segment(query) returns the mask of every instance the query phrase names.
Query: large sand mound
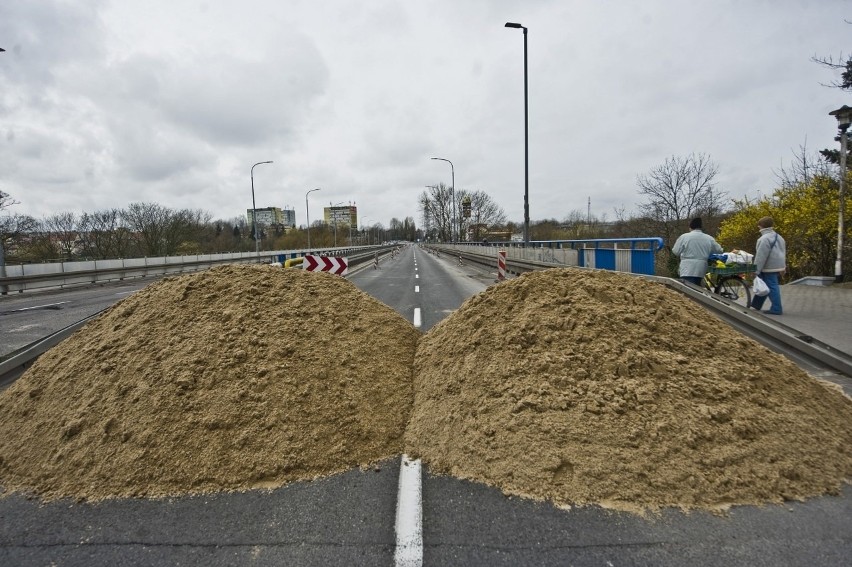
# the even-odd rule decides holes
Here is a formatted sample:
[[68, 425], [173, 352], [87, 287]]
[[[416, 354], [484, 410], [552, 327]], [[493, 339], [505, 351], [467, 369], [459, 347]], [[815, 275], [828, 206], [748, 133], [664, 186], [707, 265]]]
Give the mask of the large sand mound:
[[488, 483], [506, 492], [566, 504], [596, 503], [628, 509], [668, 506], [717, 508], [733, 504], [766, 503], [836, 492], [852, 474], [852, 400], [812, 378], [791, 363], [722, 324], [697, 305], [661, 285], [623, 274], [566, 269], [532, 273], [480, 293], [423, 337], [399, 315], [337, 276], [255, 266], [229, 266], [162, 281], [128, 298], [45, 355], [0, 398], [0, 483], [8, 490], [33, 491], [45, 499], [64, 497], [95, 500], [115, 496], [158, 496], [275, 486], [369, 464], [402, 451], [421, 456], [433, 471]]
[[152, 496], [273, 486], [336, 472], [398, 454], [412, 402], [412, 363], [419, 332], [399, 315], [337, 276], [257, 266], [223, 266], [201, 273], [163, 280], [127, 298], [40, 358], [27, 373], [0, 396], [0, 482], [7, 489], [36, 491], [42, 498], [70, 497], [93, 500], [114, 496]]
[[429, 464], [431, 471], [487, 483], [506, 492], [566, 504], [598, 503], [621, 508], [673, 506], [715, 508], [731, 504], [766, 503], [837, 492], [846, 478], [852, 478], [852, 399], [813, 379], [787, 360], [738, 333], [689, 300], [663, 286], [623, 274], [566, 269], [530, 273], [473, 297], [419, 341], [415, 363], [415, 405], [406, 436], [407, 450]]

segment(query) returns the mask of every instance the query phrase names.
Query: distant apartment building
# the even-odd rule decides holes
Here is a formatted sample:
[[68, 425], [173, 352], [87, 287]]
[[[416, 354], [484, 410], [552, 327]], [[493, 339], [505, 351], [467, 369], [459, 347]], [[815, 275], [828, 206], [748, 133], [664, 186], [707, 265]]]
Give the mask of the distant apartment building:
[[354, 205], [348, 205], [344, 206], [332, 206], [324, 208], [324, 219], [327, 224], [332, 225], [346, 225], [354, 228], [358, 226], [357, 211], [357, 207]]
[[[283, 209], [276, 207], [255, 208], [256, 219], [259, 226], [269, 226], [282, 225], [288, 228], [292, 228], [296, 226], [295, 210], [289, 209]], [[247, 209], [247, 221], [250, 226], [252, 222], [253, 209]]]
[[285, 227], [290, 228], [295, 228], [296, 224], [296, 219], [295, 210], [291, 209], [282, 209], [283, 219], [283, 223]]

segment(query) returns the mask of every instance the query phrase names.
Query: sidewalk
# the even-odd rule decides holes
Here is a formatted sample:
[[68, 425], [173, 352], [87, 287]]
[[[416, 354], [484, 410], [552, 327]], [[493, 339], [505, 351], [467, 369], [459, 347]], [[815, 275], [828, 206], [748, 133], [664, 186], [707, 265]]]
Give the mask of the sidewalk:
[[[784, 285], [781, 288], [783, 312], [781, 316], [764, 315], [814, 338], [852, 356], [852, 288], [844, 288], [836, 286]], [[769, 309], [768, 301], [763, 308]]]

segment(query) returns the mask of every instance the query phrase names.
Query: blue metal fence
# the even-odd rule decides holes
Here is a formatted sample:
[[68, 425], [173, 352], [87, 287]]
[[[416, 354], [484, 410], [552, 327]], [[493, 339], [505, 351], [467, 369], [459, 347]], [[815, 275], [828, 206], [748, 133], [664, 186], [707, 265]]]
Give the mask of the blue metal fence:
[[[628, 238], [569, 240], [531, 241], [527, 246], [535, 248], [568, 248], [578, 250], [578, 266], [585, 267], [621, 271], [651, 275], [655, 274], [655, 253], [664, 247], [662, 237], [642, 237], [640, 238]], [[524, 246], [523, 243], [504, 243], [510, 246]]]

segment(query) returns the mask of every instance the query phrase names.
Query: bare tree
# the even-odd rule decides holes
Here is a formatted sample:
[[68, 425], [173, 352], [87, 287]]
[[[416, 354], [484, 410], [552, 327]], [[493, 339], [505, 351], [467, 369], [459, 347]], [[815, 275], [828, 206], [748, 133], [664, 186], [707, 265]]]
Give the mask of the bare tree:
[[[12, 251], [17, 249], [27, 235], [34, 230], [37, 224], [34, 218], [25, 215], [13, 214], [0, 215], [0, 276], [5, 275], [6, 251]], [[0, 212], [16, 204], [20, 203], [12, 198], [10, 194], [0, 191]]]
[[605, 236], [606, 215], [601, 218], [576, 209], [569, 212], [563, 220], [560, 228], [566, 238], [571, 239], [584, 239], [601, 238]]
[[178, 254], [196, 254], [200, 252], [200, 242], [206, 226], [211, 222], [212, 215], [199, 209], [183, 209], [178, 211], [169, 211], [167, 222], [164, 233], [164, 242], [165, 254], [169, 255]]
[[14, 258], [20, 256], [20, 252], [25, 249], [33, 232], [37, 230], [38, 222], [33, 217], [26, 215], [21, 215], [18, 213], [0, 216], [0, 266], [5, 266], [6, 257]]
[[[845, 57], [841, 52], [836, 60], [833, 56], [821, 57], [815, 55], [810, 59], [814, 62], [833, 71], [841, 71], [840, 79], [827, 84], [823, 84], [823, 86], [834, 88], [838, 88], [842, 90], [852, 90], [852, 56]], [[849, 20], [843, 20], [847, 24], [852, 24]]]
[[144, 256], [156, 256], [165, 255], [164, 234], [169, 213], [167, 209], [155, 203], [132, 203], [127, 209], [122, 212], [122, 218], [135, 237], [140, 253]]
[[457, 211], [462, 211], [461, 204], [465, 197], [469, 197], [471, 205], [471, 215], [468, 219], [462, 216], [459, 220], [462, 236], [470, 231], [473, 241], [479, 241], [486, 232], [491, 228], [506, 222], [506, 216], [503, 210], [486, 192], [480, 191], [469, 192], [465, 190], [457, 191]]
[[13, 199], [10, 194], [0, 191], [0, 211], [1, 211], [11, 206], [19, 203], [20, 202]]
[[429, 231], [433, 232], [436, 239], [446, 242], [452, 239], [452, 194], [451, 189], [442, 183], [438, 185], [429, 187], [429, 191], [422, 192], [418, 200], [419, 209], [424, 219], [424, 223]]
[[725, 193], [716, 190], [714, 182], [719, 167], [705, 154], [692, 154], [685, 157], [674, 156], [667, 158], [663, 164], [653, 169], [646, 175], [637, 176], [638, 192], [648, 199], [639, 205], [642, 216], [649, 222], [649, 227], [665, 240], [666, 245], [670, 247], [677, 235], [685, 230], [688, 219], [697, 216], [715, 217], [721, 213]]
[[793, 159], [789, 167], [782, 166], [779, 170], [774, 172], [776, 177], [782, 188], [790, 188], [795, 187], [801, 184], [808, 184], [815, 176], [831, 176], [830, 166], [826, 159], [821, 159], [815, 155], [808, 155], [807, 140], [801, 146], [800, 144], [798, 151], [793, 150]]
[[123, 212], [118, 209], [107, 209], [90, 213], [84, 213], [81, 217], [79, 222], [81, 241], [84, 255], [98, 259], [122, 258], [132, 256], [134, 248], [134, 242], [131, 232], [123, 222]]
[[841, 76], [840, 80], [835, 80], [827, 84], [823, 83], [823, 86], [845, 90], [852, 90], [852, 55], [844, 60], [844, 56], [841, 54], [836, 60], [832, 56], [824, 57], [811, 57], [812, 61], [823, 66], [836, 71], [841, 71]]
[[72, 260], [78, 251], [79, 246], [79, 221], [77, 215], [72, 212], [64, 212], [52, 215], [44, 219], [43, 226], [50, 239], [55, 245], [60, 255], [65, 259]]

